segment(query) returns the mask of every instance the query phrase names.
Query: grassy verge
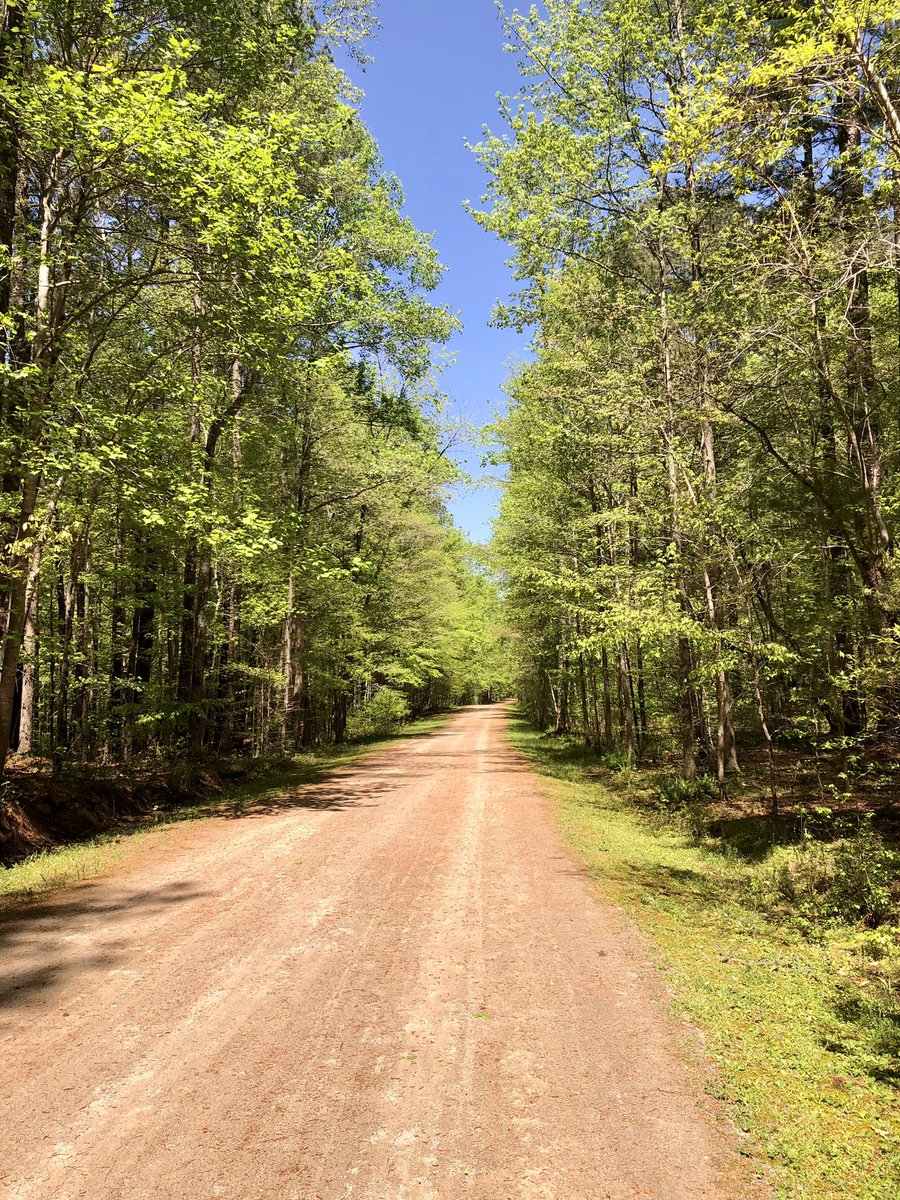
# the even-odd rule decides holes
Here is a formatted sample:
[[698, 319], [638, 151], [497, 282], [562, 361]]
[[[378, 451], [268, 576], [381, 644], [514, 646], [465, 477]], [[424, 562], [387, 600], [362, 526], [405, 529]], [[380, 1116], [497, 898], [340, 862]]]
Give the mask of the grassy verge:
[[278, 798], [301, 785], [318, 782], [331, 772], [400, 741], [435, 731], [447, 723], [450, 714], [440, 714], [404, 726], [397, 734], [329, 747], [321, 751], [304, 753], [279, 763], [277, 768], [257, 778], [237, 784], [190, 806], [156, 812], [146, 819], [87, 841], [42, 851], [9, 868], [0, 867], [0, 912], [20, 901], [100, 875], [122, 864], [126, 857], [175, 824], [208, 819], [224, 812], [239, 812]]
[[730, 1103], [737, 1126], [750, 1134], [745, 1150], [764, 1161], [780, 1196], [808, 1200], [895, 1200], [900, 1194], [900, 1064], [900, 1017], [867, 950], [865, 936], [845, 926], [831, 928], [812, 939], [787, 923], [772, 921], [752, 903], [752, 886], [759, 881], [760, 865], [728, 858], [671, 827], [647, 819], [632, 803], [643, 782], [637, 773], [598, 775], [596, 761], [571, 743], [543, 736], [522, 720], [514, 719], [509, 733], [514, 744], [529, 757], [557, 808], [561, 829], [609, 897], [623, 906], [648, 934], [672, 986], [678, 1009], [703, 1031], [705, 1044], [717, 1067], [717, 1088]]

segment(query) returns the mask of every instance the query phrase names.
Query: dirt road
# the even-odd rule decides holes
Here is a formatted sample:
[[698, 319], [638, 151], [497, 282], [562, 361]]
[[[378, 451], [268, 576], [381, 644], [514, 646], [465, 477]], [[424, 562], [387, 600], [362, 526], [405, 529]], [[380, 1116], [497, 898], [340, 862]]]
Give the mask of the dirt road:
[[502, 708], [467, 709], [439, 733], [407, 742], [250, 814], [176, 828], [117, 875], [58, 894], [0, 925], [0, 1195], [18, 1200], [206, 1200], [343, 1200], [600, 1200], [738, 1198], [726, 1136], [703, 1107], [699, 1085], [679, 1058], [680, 1029], [666, 1016], [659, 984], [627, 922], [601, 901], [559, 840], [530, 772], [504, 742]]

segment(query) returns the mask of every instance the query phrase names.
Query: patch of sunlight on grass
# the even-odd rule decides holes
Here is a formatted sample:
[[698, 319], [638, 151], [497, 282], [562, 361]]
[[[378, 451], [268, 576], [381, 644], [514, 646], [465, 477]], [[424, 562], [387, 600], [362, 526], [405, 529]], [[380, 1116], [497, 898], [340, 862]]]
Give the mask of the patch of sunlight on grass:
[[677, 1008], [703, 1031], [705, 1049], [716, 1064], [717, 1091], [729, 1103], [736, 1125], [749, 1135], [744, 1150], [759, 1159], [774, 1180], [779, 1196], [796, 1200], [895, 1200], [900, 1194], [900, 1112], [897, 1071], [890, 1071], [890, 1044], [883, 1054], [875, 1043], [892, 1017], [882, 1013], [881, 1033], [869, 1036], [842, 997], [859, 966], [846, 934], [810, 940], [783, 924], [774, 924], [744, 899], [753, 867], [730, 861], [691, 842], [688, 837], [647, 820], [627, 799], [642, 787], [639, 771], [616, 777], [615, 783], [596, 777], [597, 760], [576, 746], [542, 735], [515, 717], [509, 731], [514, 745], [528, 756], [556, 805], [561, 829], [606, 895], [621, 905], [649, 937], [673, 990]]
[[117, 846], [118, 838], [113, 837], [37, 853], [9, 868], [0, 868], [0, 903], [11, 898], [33, 896], [96, 876], [122, 860], [122, 850]]

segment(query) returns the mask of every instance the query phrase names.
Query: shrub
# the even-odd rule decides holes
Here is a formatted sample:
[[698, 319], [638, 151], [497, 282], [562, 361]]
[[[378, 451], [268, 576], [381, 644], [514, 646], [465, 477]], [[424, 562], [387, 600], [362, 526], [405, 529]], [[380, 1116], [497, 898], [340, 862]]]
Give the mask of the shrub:
[[691, 781], [679, 776], [663, 781], [657, 788], [657, 806], [660, 811], [673, 817], [698, 841], [706, 835], [711, 817], [711, 803], [717, 792], [716, 782], [711, 776], [703, 775]]
[[631, 758], [627, 752], [623, 750], [613, 750], [604, 754], [601, 758], [601, 763], [608, 771], [616, 773], [626, 772], [632, 769], [634, 764]]
[[670, 810], [676, 810], [698, 800], [708, 800], [714, 798], [717, 793], [717, 785], [715, 779], [708, 775], [702, 775], [691, 781], [679, 776], [666, 780], [659, 784], [657, 789], [660, 806]]
[[396, 731], [409, 716], [410, 710], [406, 697], [400, 692], [388, 687], [382, 687], [369, 700], [350, 714], [347, 724], [347, 737], [352, 740], [389, 734]]
[[831, 885], [828, 892], [829, 915], [858, 920], [869, 926], [879, 926], [889, 919], [895, 907], [900, 867], [900, 854], [889, 849], [871, 826], [871, 817], [867, 815], [856, 834], [840, 843], [835, 850]]
[[837, 921], [876, 927], [889, 921], [898, 912], [898, 892], [900, 888], [900, 854], [888, 848], [872, 827], [871, 817], [867, 816], [861, 822], [857, 831], [830, 846], [807, 838], [791, 859], [778, 865], [771, 879], [775, 893], [809, 919], [816, 921]]

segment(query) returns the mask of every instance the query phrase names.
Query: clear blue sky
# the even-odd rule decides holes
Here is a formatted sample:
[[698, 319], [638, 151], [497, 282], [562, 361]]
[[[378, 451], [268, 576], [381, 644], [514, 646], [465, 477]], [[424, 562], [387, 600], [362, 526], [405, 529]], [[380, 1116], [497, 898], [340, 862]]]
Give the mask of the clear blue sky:
[[[400, 178], [407, 198], [406, 211], [419, 228], [435, 235], [435, 245], [447, 270], [436, 298], [459, 314], [465, 327], [450, 346], [457, 360], [444, 374], [443, 385], [458, 410], [476, 425], [488, 422], [502, 401], [502, 386], [511, 365], [527, 353], [527, 338], [509, 330], [491, 329], [489, 324], [493, 303], [509, 294], [513, 285], [506, 263], [510, 249], [479, 228], [463, 207], [464, 200], [478, 201], [485, 190], [485, 176], [464, 141], [478, 141], [484, 125], [499, 125], [496, 93], [514, 94], [518, 80], [514, 57], [503, 52], [503, 30], [493, 0], [380, 0], [376, 7], [382, 30], [369, 49], [375, 60], [364, 70], [351, 65], [348, 72], [365, 93], [361, 114], [380, 146], [386, 170]], [[477, 540], [486, 540], [498, 493], [484, 488], [455, 496], [450, 507], [457, 523]], [[480, 454], [469, 451], [470, 473], [480, 474]]]

